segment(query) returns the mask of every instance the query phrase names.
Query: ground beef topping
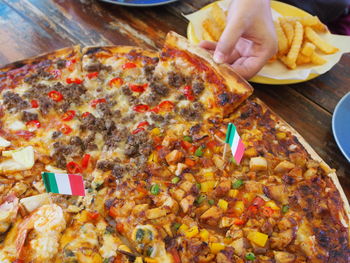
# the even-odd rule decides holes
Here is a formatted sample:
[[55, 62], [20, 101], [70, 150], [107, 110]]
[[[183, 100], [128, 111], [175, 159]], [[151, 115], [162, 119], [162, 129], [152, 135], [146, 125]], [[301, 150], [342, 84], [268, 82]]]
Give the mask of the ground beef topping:
[[15, 112], [25, 109], [29, 107], [29, 103], [21, 98], [21, 96], [16, 93], [9, 91], [7, 91], [7, 92], [3, 94], [4, 104], [7, 110], [12, 110]]
[[38, 120], [38, 114], [36, 113], [32, 113], [27, 111], [23, 111], [22, 118], [23, 121], [26, 122], [34, 120]]
[[187, 121], [191, 121], [200, 120], [202, 119], [202, 114], [204, 107], [200, 102], [196, 102], [183, 108], [178, 108], [174, 109]]
[[150, 139], [148, 138], [147, 133], [146, 131], [143, 131], [136, 134], [128, 136], [125, 151], [125, 155], [129, 157], [135, 157], [139, 155], [149, 155], [152, 149], [152, 143]]
[[199, 95], [203, 92], [204, 88], [204, 84], [201, 82], [195, 82], [194, 84], [193, 82], [192, 88], [193, 92], [195, 95]]
[[168, 75], [168, 81], [169, 85], [173, 87], [178, 88], [185, 84], [186, 83], [186, 79], [182, 74], [173, 72], [169, 72]]

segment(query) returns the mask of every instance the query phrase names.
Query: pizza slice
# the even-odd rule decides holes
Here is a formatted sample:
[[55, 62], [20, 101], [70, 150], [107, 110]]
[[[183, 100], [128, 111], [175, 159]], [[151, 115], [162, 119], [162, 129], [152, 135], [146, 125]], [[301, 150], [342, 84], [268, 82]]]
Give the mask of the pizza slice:
[[199, 121], [207, 118], [207, 116], [227, 116], [252, 93], [253, 89], [245, 80], [238, 75], [227, 65], [214, 63], [210, 53], [203, 49], [190, 43], [187, 39], [173, 32], [169, 32], [166, 38], [164, 46], [160, 55], [160, 60], [156, 68], [149, 88], [143, 95], [141, 99], [145, 104], [154, 107], [156, 112], [157, 107], [161, 108], [164, 104], [172, 106], [180, 119], [187, 121]]

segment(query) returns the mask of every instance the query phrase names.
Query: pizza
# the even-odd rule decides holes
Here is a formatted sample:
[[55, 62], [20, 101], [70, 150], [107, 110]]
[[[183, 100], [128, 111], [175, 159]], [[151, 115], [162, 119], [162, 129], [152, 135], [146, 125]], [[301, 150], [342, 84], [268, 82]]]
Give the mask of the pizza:
[[[0, 141], [0, 262], [98, 262], [107, 263], [134, 262], [138, 263], [183, 262], [274, 262], [281, 263], [304, 262], [349, 262], [349, 204], [333, 170], [328, 167], [297, 132], [268, 108], [263, 102], [251, 95], [253, 88], [228, 66], [215, 64], [207, 52], [190, 44], [182, 37], [170, 31], [160, 52], [125, 46], [87, 47], [72, 47], [5, 66], [0, 70], [0, 113], [1, 118]], [[83, 175], [86, 196], [47, 193], [41, 176], [43, 172]], [[235, 162], [225, 142], [228, 123], [234, 124], [245, 146], [244, 154], [240, 163]]]

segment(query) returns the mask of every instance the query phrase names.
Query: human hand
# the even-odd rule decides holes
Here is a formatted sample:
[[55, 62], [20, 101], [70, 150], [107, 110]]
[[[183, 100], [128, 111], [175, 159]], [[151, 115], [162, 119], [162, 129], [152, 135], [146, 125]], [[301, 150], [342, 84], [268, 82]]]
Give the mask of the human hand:
[[270, 4], [270, 0], [233, 0], [229, 7], [227, 19], [227, 24], [218, 42], [202, 41], [200, 44], [201, 47], [214, 51], [213, 57], [215, 62], [220, 63], [229, 63], [235, 71], [248, 80], [255, 75], [277, 51], [277, 39], [271, 13]]

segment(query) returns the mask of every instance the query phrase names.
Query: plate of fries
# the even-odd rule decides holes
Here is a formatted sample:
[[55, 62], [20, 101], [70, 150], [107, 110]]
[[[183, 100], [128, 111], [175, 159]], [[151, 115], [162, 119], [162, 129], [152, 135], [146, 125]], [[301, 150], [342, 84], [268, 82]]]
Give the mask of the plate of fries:
[[[278, 51], [257, 75], [249, 80], [253, 82], [267, 84], [291, 84], [306, 81], [314, 78], [330, 70], [340, 59], [343, 53], [350, 52], [350, 37], [330, 34], [327, 28], [319, 19], [296, 7], [277, 1], [271, 1], [271, 5], [275, 28], [278, 39]], [[187, 36], [190, 41], [197, 44], [202, 40], [207, 40], [217, 42], [226, 25], [227, 10], [230, 0], [224, 0], [209, 4], [200, 10], [192, 14], [185, 16], [190, 22], [187, 29]]]

